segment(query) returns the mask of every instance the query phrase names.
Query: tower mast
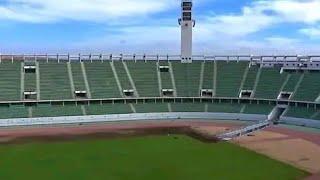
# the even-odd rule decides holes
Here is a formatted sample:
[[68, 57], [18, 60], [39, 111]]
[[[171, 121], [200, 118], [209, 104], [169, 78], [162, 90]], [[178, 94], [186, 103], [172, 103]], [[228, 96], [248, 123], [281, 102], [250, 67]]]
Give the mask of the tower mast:
[[182, 0], [181, 7], [181, 18], [179, 18], [179, 24], [181, 27], [181, 59], [182, 63], [191, 63], [192, 61], [192, 30], [194, 26], [195, 28], [195, 20], [192, 19], [192, 9], [193, 3], [192, 5], [192, 0]]

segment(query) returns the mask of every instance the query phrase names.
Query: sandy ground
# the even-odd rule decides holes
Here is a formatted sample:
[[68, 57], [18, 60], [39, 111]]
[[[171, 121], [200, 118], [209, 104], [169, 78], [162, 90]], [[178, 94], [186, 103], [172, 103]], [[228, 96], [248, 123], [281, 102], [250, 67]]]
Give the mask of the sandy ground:
[[[272, 158], [292, 165], [296, 167], [304, 170], [312, 174], [316, 174], [320, 172], [320, 134], [302, 132], [284, 128], [272, 127], [263, 131], [257, 132], [252, 136], [246, 136], [233, 140], [233, 142], [247, 148]], [[320, 179], [318, 175], [315, 175], [309, 179]]]

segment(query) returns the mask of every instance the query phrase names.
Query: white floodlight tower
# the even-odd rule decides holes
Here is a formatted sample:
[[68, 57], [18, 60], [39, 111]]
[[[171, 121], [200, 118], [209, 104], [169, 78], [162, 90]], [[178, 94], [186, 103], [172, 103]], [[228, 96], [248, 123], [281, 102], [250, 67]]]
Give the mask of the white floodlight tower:
[[195, 20], [192, 19], [192, 0], [182, 0], [181, 6], [182, 8], [182, 18], [179, 19], [179, 24], [181, 27], [181, 59], [182, 63], [191, 63], [192, 61], [192, 30], [195, 25]]

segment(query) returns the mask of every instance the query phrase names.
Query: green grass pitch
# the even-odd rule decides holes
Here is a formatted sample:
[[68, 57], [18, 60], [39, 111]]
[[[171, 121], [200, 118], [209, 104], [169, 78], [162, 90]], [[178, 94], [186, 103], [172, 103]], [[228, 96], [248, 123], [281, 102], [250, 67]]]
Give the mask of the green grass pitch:
[[229, 143], [207, 144], [186, 136], [152, 136], [129, 138], [122, 138], [109, 140], [99, 139], [68, 141], [45, 143], [36, 142], [32, 143], [9, 145], [0, 145], [0, 179], [7, 180], [25, 179], [68, 180], [96, 179], [107, 180], [166, 180], [170, 179], [175, 180], [203, 180], [220, 179], [218, 180], [247, 179], [271, 180], [300, 179], [304, 177], [308, 174], [290, 166]]

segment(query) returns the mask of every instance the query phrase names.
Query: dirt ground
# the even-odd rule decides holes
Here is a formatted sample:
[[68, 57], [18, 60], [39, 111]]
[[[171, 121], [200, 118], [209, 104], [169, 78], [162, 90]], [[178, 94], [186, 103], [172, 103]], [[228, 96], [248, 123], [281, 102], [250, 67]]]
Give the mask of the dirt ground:
[[241, 124], [226, 122], [218, 123], [214, 123], [206, 121], [165, 121], [151, 121], [129, 122], [108, 123], [77, 125], [62, 125], [52, 126], [30, 127], [24, 127], [4, 128], [0, 129], [0, 144], [18, 143], [37, 140], [42, 141], [65, 140], [82, 138], [87, 137], [95, 137], [112, 138], [122, 136], [128, 136], [128, 137], [140, 135], [153, 134], [168, 134], [172, 133], [185, 134], [192, 136], [201, 140], [215, 140], [215, 135], [220, 132], [241, 126]]
[[[137, 122], [105, 123], [97, 124], [52, 126], [8, 128], [0, 129], [0, 144], [16, 143], [20, 143], [37, 140], [41, 141], [68, 140], [93, 137], [109, 138], [137, 136], [151, 134], [171, 134], [169, 133], [185, 134], [204, 141], [216, 142], [215, 135], [227, 131], [241, 127], [243, 123], [216, 121], [177, 121], [145, 121]], [[283, 162], [287, 163], [304, 170], [314, 175], [309, 179], [320, 179], [320, 165], [320, 134], [305, 132], [279, 127], [270, 127], [263, 131], [257, 132], [251, 136], [246, 136], [233, 140], [234, 143]]]
[[233, 142], [247, 148], [272, 158], [292, 165], [308, 172], [315, 175], [309, 178], [312, 179], [320, 179], [319, 173], [320, 171], [320, 134], [309, 133], [297, 131], [289, 129], [276, 127], [270, 127], [263, 131], [257, 132], [252, 136], [246, 136], [233, 140]]

